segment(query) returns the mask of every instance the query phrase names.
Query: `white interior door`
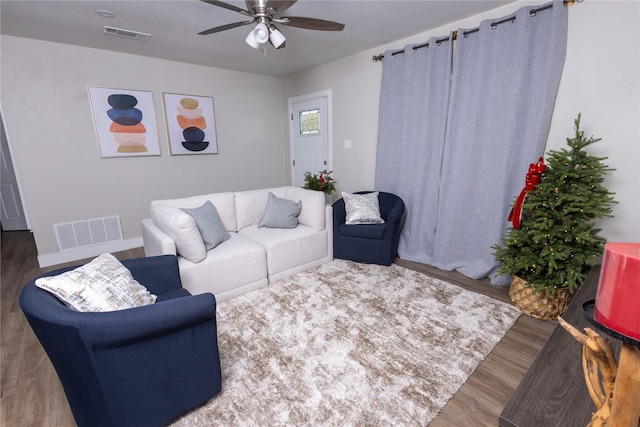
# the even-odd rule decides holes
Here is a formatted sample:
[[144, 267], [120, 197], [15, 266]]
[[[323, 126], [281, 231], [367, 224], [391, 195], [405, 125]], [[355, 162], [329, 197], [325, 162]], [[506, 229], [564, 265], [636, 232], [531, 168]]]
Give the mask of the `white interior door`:
[[328, 96], [320, 96], [291, 103], [292, 162], [293, 172], [293, 186], [303, 187], [304, 183], [304, 175], [306, 171], [316, 174], [320, 171], [330, 168], [329, 131]]
[[26, 219], [22, 205], [19, 189], [12, 161], [4, 127], [3, 121], [0, 116], [1, 143], [0, 162], [0, 221], [3, 230], [11, 231], [18, 230], [25, 230], [28, 228]]

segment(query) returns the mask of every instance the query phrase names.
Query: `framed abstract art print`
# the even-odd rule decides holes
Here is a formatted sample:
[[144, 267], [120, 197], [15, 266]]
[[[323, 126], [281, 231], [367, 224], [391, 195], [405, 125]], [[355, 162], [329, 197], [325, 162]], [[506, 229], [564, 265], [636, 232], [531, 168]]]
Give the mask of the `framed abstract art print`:
[[211, 97], [163, 93], [170, 150], [172, 155], [219, 154], [218, 150], [213, 102]]
[[152, 156], [161, 155], [153, 97], [151, 92], [93, 87], [89, 86], [88, 90], [100, 152], [101, 158], [140, 156]]

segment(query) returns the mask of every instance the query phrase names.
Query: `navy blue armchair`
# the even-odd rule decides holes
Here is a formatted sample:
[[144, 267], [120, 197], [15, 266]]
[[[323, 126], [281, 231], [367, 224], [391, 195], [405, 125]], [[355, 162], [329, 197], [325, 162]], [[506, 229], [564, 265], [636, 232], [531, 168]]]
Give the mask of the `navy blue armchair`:
[[[126, 260], [122, 262], [131, 272], [134, 278], [158, 297], [156, 303], [140, 307], [109, 312], [78, 312], [70, 309], [53, 295], [35, 286], [35, 279], [26, 285], [20, 296], [20, 305], [29, 323], [48, 355], [59, 376], [75, 419], [79, 426], [162, 426], [205, 402], [221, 391], [221, 373], [217, 339], [216, 302], [213, 294], [190, 295], [188, 291], [182, 288], [176, 257], [171, 255], [154, 257]], [[42, 276], [58, 275], [75, 267], [51, 271]]]
[[[349, 225], [345, 224], [346, 214], [344, 199], [340, 199], [333, 203], [333, 229], [334, 257], [358, 262], [383, 265], [390, 265], [397, 256], [397, 250], [405, 212], [405, 205], [401, 198], [391, 193], [379, 192], [378, 198], [381, 216], [386, 222], [382, 224], [367, 224]], [[359, 194], [371, 193], [370, 191], [354, 193]]]

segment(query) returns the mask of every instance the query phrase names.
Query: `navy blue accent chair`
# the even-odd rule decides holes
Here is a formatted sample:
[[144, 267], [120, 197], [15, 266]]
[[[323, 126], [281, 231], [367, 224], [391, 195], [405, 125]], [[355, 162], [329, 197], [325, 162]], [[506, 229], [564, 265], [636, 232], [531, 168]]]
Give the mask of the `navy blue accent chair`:
[[[163, 426], [185, 413], [205, 403], [221, 390], [221, 373], [217, 339], [216, 302], [213, 294], [192, 295], [182, 287], [176, 257], [171, 255], [121, 261], [138, 281], [158, 297], [156, 303], [141, 307], [109, 312], [77, 312], [67, 307], [52, 294], [35, 286], [35, 279], [26, 285], [20, 296], [20, 305], [29, 323], [48, 355], [59, 376], [78, 426]], [[69, 267], [47, 273], [42, 276], [56, 275], [76, 267]]]
[[[381, 216], [386, 222], [382, 224], [367, 224], [349, 225], [345, 224], [346, 214], [344, 199], [340, 199], [333, 203], [333, 231], [334, 257], [358, 262], [383, 265], [390, 265], [397, 256], [397, 250], [405, 213], [405, 205], [401, 198], [396, 195], [385, 192], [380, 192], [378, 197]], [[354, 194], [366, 194], [372, 191], [362, 191]]]

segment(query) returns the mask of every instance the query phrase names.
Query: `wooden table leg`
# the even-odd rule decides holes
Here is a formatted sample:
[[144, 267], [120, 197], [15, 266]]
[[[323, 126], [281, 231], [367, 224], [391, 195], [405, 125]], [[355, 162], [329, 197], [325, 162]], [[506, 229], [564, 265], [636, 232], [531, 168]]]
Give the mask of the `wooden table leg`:
[[611, 410], [609, 421], [607, 425], [619, 427], [638, 427], [640, 416], [640, 348], [633, 346], [629, 344], [623, 343], [619, 359], [613, 394]]
[[640, 348], [624, 342], [617, 363], [611, 346], [601, 338], [599, 334], [589, 328], [585, 328], [586, 336], [559, 316], [558, 320], [561, 326], [583, 345], [583, 368], [587, 387], [594, 403], [598, 409], [593, 416], [589, 427], [640, 427]]

